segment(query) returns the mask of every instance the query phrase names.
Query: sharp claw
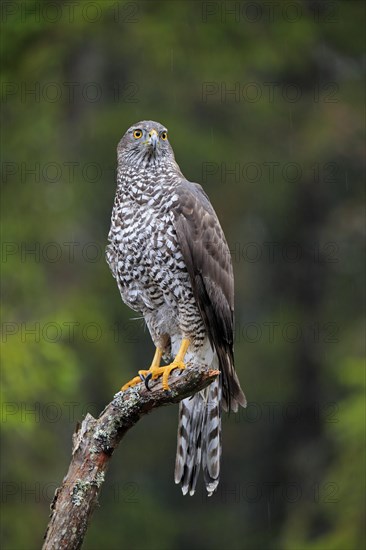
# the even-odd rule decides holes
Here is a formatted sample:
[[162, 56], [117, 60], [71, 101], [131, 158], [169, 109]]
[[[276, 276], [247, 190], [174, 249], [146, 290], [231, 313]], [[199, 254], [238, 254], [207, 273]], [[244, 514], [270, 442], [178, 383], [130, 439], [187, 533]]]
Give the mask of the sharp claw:
[[152, 377], [152, 373], [147, 373], [149, 374], [145, 377], [144, 378], [145, 388], [146, 386], [147, 390], [151, 391], [151, 389], [149, 387], [149, 381], [150, 381]]
[[139, 378], [140, 376], [141, 381], [145, 381], [145, 376], [143, 374], [139, 373], [138, 372]]

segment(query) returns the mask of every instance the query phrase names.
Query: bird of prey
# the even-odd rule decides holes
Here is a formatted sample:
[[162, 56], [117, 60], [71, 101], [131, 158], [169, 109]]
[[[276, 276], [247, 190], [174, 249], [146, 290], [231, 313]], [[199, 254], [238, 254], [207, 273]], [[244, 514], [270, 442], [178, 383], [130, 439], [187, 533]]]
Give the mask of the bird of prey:
[[[204, 364], [220, 370], [220, 375], [209, 387], [180, 402], [176, 461], [175, 468], [175, 482], [181, 484], [183, 494], [194, 494], [201, 464], [208, 495], [215, 491], [219, 482], [221, 447], [221, 411], [238, 411], [238, 405], [245, 406], [246, 400], [234, 369], [233, 343], [234, 283], [231, 257], [225, 237], [215, 212], [203, 188], [185, 178], [176, 162], [166, 127], [155, 121], [141, 121], [130, 127], [118, 144], [117, 186], [106, 253], [107, 261], [116, 280], [122, 299], [130, 308], [143, 316], [156, 349], [150, 368], [141, 372], [121, 388], [124, 390], [139, 383], [162, 376], [163, 389], [169, 390], [169, 375], [173, 369], [184, 369], [187, 362]], [[171, 363], [161, 367], [162, 359]]]

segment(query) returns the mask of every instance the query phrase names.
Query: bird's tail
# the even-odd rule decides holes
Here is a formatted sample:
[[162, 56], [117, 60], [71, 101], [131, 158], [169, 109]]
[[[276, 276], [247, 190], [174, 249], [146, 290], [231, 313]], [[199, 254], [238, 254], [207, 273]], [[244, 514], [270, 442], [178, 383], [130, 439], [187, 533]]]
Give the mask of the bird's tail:
[[221, 447], [221, 402], [222, 396], [221, 377], [217, 377], [206, 389], [199, 392], [192, 397], [181, 401], [179, 409], [179, 415], [177, 447], [175, 470], [175, 482], [181, 484], [183, 494], [194, 494], [201, 464], [203, 470], [205, 485], [210, 497], [215, 490], [219, 482]]

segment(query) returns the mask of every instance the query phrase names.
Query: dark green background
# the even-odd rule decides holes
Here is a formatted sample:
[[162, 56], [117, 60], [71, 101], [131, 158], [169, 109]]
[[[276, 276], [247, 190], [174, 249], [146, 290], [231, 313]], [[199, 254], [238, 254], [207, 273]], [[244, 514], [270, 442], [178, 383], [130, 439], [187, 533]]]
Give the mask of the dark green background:
[[224, 419], [222, 473], [219, 491], [208, 501], [201, 484], [194, 498], [183, 497], [173, 481], [177, 407], [164, 408], [143, 419], [128, 435], [115, 455], [85, 542], [85, 549], [256, 549], [357, 550], [363, 545], [364, 495], [364, 418], [363, 231], [363, 57], [365, 12], [363, 2], [128, 2], [81, 2], [2, 2], [2, 123], [3, 307], [2, 311], [3, 549], [38, 549], [47, 523], [49, 503], [69, 464], [73, 427], [88, 411], [96, 416], [119, 388], [138, 369], [148, 367], [154, 349], [143, 323], [123, 304], [104, 258], [115, 188], [116, 144], [129, 126], [140, 119], [156, 119], [167, 126], [178, 163], [187, 178], [202, 183], [219, 215], [232, 252], [236, 283], [236, 365], [249, 402], [248, 410]]

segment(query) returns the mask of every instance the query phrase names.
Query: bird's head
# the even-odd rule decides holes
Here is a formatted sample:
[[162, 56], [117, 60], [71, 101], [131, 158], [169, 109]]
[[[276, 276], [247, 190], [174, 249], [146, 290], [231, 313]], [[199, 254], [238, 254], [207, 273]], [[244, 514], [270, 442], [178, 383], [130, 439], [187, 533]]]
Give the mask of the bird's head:
[[158, 164], [162, 161], [170, 158], [174, 161], [174, 155], [168, 139], [168, 132], [166, 127], [157, 122], [151, 121], [141, 121], [131, 126], [127, 131], [119, 142], [117, 150], [119, 163], [133, 163], [135, 166], [140, 165]]

